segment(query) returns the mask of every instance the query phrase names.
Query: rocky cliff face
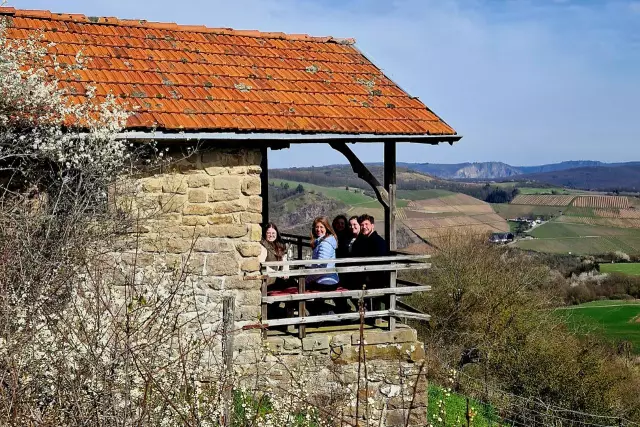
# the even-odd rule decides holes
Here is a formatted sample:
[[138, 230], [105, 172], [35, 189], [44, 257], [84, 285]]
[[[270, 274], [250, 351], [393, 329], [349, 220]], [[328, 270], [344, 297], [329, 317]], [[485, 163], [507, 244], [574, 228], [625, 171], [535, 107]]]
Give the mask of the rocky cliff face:
[[498, 162], [486, 162], [482, 163], [473, 163], [461, 168], [457, 170], [452, 178], [463, 179], [482, 179], [505, 178], [515, 176], [521, 174], [521, 173], [518, 169], [504, 163]]

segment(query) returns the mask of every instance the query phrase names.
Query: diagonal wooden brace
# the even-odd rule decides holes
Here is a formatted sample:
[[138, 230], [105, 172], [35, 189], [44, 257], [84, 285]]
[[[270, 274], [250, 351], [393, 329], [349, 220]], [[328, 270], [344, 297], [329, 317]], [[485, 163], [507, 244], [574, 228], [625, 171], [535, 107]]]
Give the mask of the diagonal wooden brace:
[[354, 172], [371, 186], [378, 200], [385, 208], [389, 208], [389, 196], [387, 191], [384, 187], [358, 158], [352, 150], [343, 142], [331, 142], [330, 146], [344, 155], [349, 162]]

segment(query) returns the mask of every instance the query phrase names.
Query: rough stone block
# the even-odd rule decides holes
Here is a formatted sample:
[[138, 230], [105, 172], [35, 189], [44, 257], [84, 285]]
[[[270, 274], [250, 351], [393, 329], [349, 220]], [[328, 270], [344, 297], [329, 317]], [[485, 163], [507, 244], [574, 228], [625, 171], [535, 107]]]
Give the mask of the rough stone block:
[[219, 166], [206, 166], [205, 168], [204, 166], [204, 171], [210, 176], [215, 176], [225, 174], [227, 173], [227, 168]]
[[262, 230], [259, 224], [250, 224], [249, 233], [249, 240], [255, 242], [259, 242], [262, 238]]
[[281, 353], [284, 349], [284, 338], [280, 337], [268, 337], [264, 342], [264, 344], [268, 350], [272, 352], [277, 354]]
[[199, 174], [197, 175], [190, 175], [187, 179], [187, 183], [189, 188], [194, 188], [207, 187], [211, 185], [212, 181], [211, 177], [209, 175]]
[[312, 351], [329, 350], [329, 337], [326, 335], [318, 335], [316, 336], [311, 336], [305, 337], [302, 341], [302, 347], [304, 351]]
[[221, 253], [219, 254], [215, 254], [209, 255], [208, 260], [207, 258], [206, 274], [211, 275], [227, 276], [237, 274], [239, 270], [238, 263], [234, 255], [227, 253]]
[[411, 410], [410, 412], [406, 410], [397, 409], [388, 411], [386, 415], [386, 427], [402, 427], [406, 426], [413, 427], [422, 427], [427, 425], [427, 413], [426, 409], [420, 410]]
[[244, 290], [250, 289], [257, 290], [261, 290], [261, 280], [246, 280], [241, 276], [231, 276], [224, 278], [224, 289], [235, 290], [233, 289]]
[[241, 179], [237, 176], [218, 176], [214, 178], [214, 188], [217, 190], [227, 190], [240, 189], [241, 183]]
[[[388, 344], [411, 342], [417, 341], [417, 335], [416, 330], [408, 328], [404, 329], [397, 329], [393, 331], [385, 331], [365, 332], [364, 340], [367, 345]], [[359, 334], [355, 333], [351, 335], [351, 343], [357, 346], [360, 342]]]
[[212, 215], [207, 217], [208, 223], [213, 225], [218, 224], [232, 224], [234, 221], [232, 216], [228, 215]]
[[[376, 360], [390, 360], [399, 361], [416, 362], [424, 359], [425, 355], [423, 346], [417, 341], [412, 343], [385, 344], [371, 345], [365, 345], [364, 348], [367, 360], [375, 361]], [[357, 363], [358, 357], [359, 346], [351, 346], [344, 349], [343, 353], [338, 357], [333, 362], [341, 365], [353, 363]]]
[[183, 208], [187, 201], [186, 196], [180, 195], [169, 194], [165, 194], [159, 197], [159, 201], [162, 212], [167, 213], [177, 213], [181, 212]]
[[255, 165], [251, 165], [247, 167], [247, 174], [252, 175], [257, 175], [261, 174], [262, 170], [263, 169], [259, 166]]
[[199, 252], [215, 253], [224, 252], [231, 252], [234, 250], [234, 246], [232, 242], [228, 240], [221, 239], [205, 238], [204, 237], [197, 239], [193, 247], [194, 251]]
[[142, 180], [142, 188], [144, 192], [151, 193], [158, 193], [162, 191], [162, 180], [159, 178], [145, 178], [143, 179]]
[[209, 201], [211, 202], [230, 201], [235, 200], [240, 198], [241, 194], [239, 189], [230, 189], [226, 190], [214, 190], [209, 193]]
[[237, 245], [237, 249], [240, 254], [244, 257], [256, 257], [260, 255], [263, 246], [258, 243], [254, 243], [242, 242]]
[[240, 215], [240, 222], [245, 223], [258, 223], [256, 224], [262, 223], [262, 214], [260, 213], [242, 212]]
[[166, 248], [167, 252], [172, 253], [184, 253], [190, 250], [192, 242], [189, 240], [181, 238], [169, 238], [167, 241]]
[[162, 191], [163, 193], [186, 194], [187, 192], [187, 183], [185, 177], [181, 175], [176, 175], [172, 176], [168, 176], [163, 179]]
[[294, 337], [287, 336], [289, 337], [284, 337], [284, 349], [288, 351], [299, 350], [303, 349], [302, 348], [302, 342], [303, 341], [298, 338]]
[[351, 344], [351, 334], [339, 334], [331, 337], [331, 345], [334, 346], [350, 346]]
[[207, 189], [199, 188], [195, 189], [190, 189], [188, 193], [188, 201], [192, 203], [204, 203], [208, 202], [209, 192]]
[[213, 209], [210, 205], [196, 204], [188, 204], [183, 209], [183, 215], [199, 215], [197, 216], [209, 215], [213, 213]]
[[247, 233], [247, 229], [246, 225], [236, 225], [232, 224], [228, 225], [209, 225], [208, 230], [208, 237], [223, 237], [236, 238], [245, 236]]
[[246, 195], [259, 195], [261, 192], [261, 181], [259, 177], [252, 176], [248, 176], [243, 179], [242, 184], [242, 192]]
[[206, 226], [208, 223], [208, 217], [204, 216], [185, 216], [182, 218], [182, 222], [184, 225], [191, 226]]
[[257, 289], [251, 289], [249, 290], [240, 290], [235, 292], [236, 296], [236, 300], [238, 304], [245, 306], [260, 306], [262, 297], [261, 290]]
[[247, 208], [246, 203], [242, 203], [241, 201], [230, 201], [228, 202], [219, 202], [212, 205], [213, 213], [224, 214], [239, 212], [245, 211]]
[[262, 197], [260, 196], [251, 196], [248, 201], [247, 210], [250, 212], [261, 213], [262, 211]]
[[243, 272], [255, 272], [260, 270], [260, 264], [257, 258], [253, 257], [255, 258], [249, 258], [244, 260], [241, 265], [241, 268]]

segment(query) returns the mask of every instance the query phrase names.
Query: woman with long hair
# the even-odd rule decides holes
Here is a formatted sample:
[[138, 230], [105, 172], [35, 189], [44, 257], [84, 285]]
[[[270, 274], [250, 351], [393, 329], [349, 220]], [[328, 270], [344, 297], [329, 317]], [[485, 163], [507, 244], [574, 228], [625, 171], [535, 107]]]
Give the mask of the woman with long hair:
[[[287, 249], [283, 240], [275, 223], [269, 222], [263, 227], [263, 231], [261, 243], [262, 247], [261, 252], [258, 258], [260, 262], [283, 261], [287, 261]], [[269, 278], [267, 284], [273, 291], [274, 285], [285, 285], [284, 280], [280, 280], [273, 278]], [[277, 268], [275, 270], [289, 270], [288, 266]], [[269, 268], [269, 270], [274, 271], [274, 269]]]
[[[338, 245], [337, 238], [334, 231], [330, 225], [327, 217], [318, 217], [313, 222], [311, 232], [312, 259], [335, 259], [336, 255], [336, 250]], [[325, 292], [337, 290], [339, 279], [337, 273], [322, 274], [307, 276], [305, 280], [307, 290]], [[307, 302], [307, 307], [312, 315], [313, 313], [328, 311], [322, 307], [322, 302]], [[325, 263], [312, 266], [315, 268], [335, 267], [335, 263]]]

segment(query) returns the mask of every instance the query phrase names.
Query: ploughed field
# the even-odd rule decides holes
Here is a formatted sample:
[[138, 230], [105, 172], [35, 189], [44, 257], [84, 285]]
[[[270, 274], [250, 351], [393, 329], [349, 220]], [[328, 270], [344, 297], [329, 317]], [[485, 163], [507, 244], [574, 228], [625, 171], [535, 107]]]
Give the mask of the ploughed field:
[[578, 334], [596, 334], [616, 344], [626, 341], [631, 344], [633, 353], [640, 354], [640, 301], [636, 300], [631, 301], [619, 300], [607, 300], [603, 301], [595, 301], [575, 306], [556, 309], [556, 313], [562, 317], [571, 330]]
[[422, 238], [429, 240], [436, 239], [451, 232], [478, 234], [509, 231], [509, 225], [502, 217], [496, 214], [490, 204], [464, 194], [452, 193], [451, 195], [423, 200], [410, 201], [408, 206], [399, 211], [398, 218], [408, 227]]

